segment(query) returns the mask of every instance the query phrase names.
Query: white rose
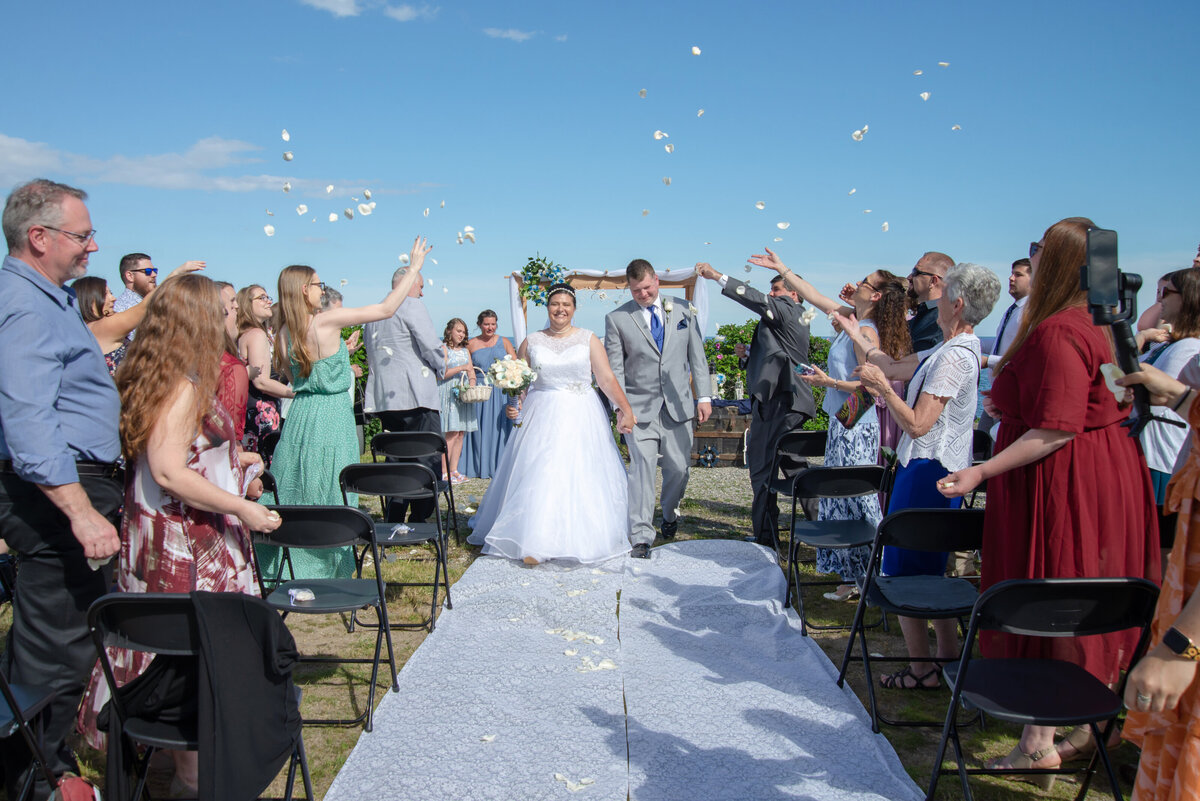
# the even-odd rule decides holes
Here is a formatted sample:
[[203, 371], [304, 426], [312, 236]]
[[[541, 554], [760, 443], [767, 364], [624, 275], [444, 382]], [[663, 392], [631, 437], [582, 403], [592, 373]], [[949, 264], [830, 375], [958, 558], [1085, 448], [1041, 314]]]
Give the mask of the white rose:
[[671, 313], [673, 309], [673, 305], [671, 301], [667, 299], [664, 299], [662, 305], [663, 309], [667, 314]]

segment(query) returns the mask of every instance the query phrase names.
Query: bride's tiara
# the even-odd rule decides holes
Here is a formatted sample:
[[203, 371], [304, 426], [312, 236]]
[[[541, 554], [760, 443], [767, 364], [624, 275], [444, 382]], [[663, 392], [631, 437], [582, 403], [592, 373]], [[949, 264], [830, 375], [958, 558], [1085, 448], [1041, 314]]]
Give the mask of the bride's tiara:
[[569, 284], [563, 283], [558, 283], [552, 285], [548, 288], [546, 297], [547, 301], [556, 293], [568, 293], [574, 301], [576, 297], [575, 291]]

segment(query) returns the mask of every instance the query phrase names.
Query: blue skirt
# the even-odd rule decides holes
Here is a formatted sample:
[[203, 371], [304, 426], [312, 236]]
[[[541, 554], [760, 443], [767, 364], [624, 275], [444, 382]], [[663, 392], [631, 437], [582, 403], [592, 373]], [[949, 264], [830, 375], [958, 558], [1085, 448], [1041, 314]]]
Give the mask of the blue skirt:
[[[929, 459], [911, 459], [908, 464], [898, 469], [889, 502], [888, 513], [910, 508], [933, 508], [956, 509], [961, 508], [962, 498], [946, 498], [936, 489], [936, 482], [950, 473], [938, 461]], [[884, 547], [881, 569], [884, 574], [890, 576], [923, 575], [944, 575], [948, 557], [948, 553], [919, 551], [890, 547]]]

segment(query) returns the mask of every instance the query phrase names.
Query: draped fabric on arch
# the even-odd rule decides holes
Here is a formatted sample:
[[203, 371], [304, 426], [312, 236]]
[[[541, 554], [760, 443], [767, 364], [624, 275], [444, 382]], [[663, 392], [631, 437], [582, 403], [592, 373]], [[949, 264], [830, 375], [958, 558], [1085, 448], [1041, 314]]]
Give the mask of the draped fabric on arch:
[[[681, 289], [685, 298], [696, 307], [696, 315], [702, 335], [706, 332], [709, 308], [707, 281], [699, 280], [694, 267], [682, 268], [668, 268], [658, 272], [661, 293], [668, 295], [678, 294]], [[623, 290], [627, 288], [627, 281], [623, 270], [576, 270], [566, 274], [566, 279], [577, 290]], [[519, 271], [505, 277], [509, 285], [510, 293], [510, 312], [512, 321], [514, 347], [527, 337], [527, 303], [520, 293], [523, 280]]]

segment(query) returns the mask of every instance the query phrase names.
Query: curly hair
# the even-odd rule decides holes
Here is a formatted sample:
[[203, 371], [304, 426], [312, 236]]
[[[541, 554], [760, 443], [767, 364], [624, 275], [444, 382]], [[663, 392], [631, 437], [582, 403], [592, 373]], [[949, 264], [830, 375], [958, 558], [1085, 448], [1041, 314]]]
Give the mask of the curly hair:
[[146, 301], [145, 315], [115, 377], [121, 401], [120, 434], [123, 452], [128, 463], [135, 461], [145, 450], [153, 428], [164, 416], [183, 381], [190, 381], [194, 387], [196, 402], [193, 412], [197, 432], [211, 410], [217, 391], [221, 357], [225, 345], [224, 312], [216, 284], [204, 276], [189, 274], [164, 282]]
[[881, 295], [872, 310], [866, 317], [874, 322], [880, 338], [880, 349], [894, 359], [899, 359], [913, 351], [906, 316], [908, 308], [908, 283], [906, 279], [884, 270], [876, 270], [873, 289]]
[[103, 310], [107, 292], [107, 284], [105, 280], [97, 276], [84, 276], [74, 281], [71, 285], [76, 294], [76, 302], [85, 323], [97, 321], [104, 317]]
[[310, 376], [314, 361], [306, 343], [309, 328], [314, 310], [307, 300], [306, 289], [316, 272], [312, 267], [304, 265], [290, 265], [281, 272], [278, 279], [278, 303], [281, 310], [281, 328], [286, 326], [288, 333], [288, 347], [276, 347], [274, 354], [274, 367], [280, 373], [289, 373], [288, 359], [294, 360], [299, 368], [299, 377]]
[[[447, 347], [462, 347], [469, 336], [469, 331], [464, 320], [456, 317], [449, 320], [444, 330], [442, 340]], [[464, 332], [463, 345], [456, 346], [453, 340], [453, 331], [457, 325], [462, 325]]]

